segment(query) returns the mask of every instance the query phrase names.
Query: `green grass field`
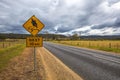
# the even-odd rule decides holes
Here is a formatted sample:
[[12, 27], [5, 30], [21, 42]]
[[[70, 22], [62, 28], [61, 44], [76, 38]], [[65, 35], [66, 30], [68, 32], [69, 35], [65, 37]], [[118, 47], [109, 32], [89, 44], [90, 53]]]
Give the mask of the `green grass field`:
[[100, 50], [107, 51], [111, 52], [120, 53], [120, 41], [115, 40], [117, 41], [104, 40], [102, 41], [51, 41], [53, 42], [67, 45], [75, 46], [88, 48]]
[[25, 47], [25, 45], [23, 44], [16, 44], [16, 45], [9, 47], [0, 49], [0, 70], [4, 69], [6, 67], [10, 60], [11, 59], [16, 56], [20, 55], [20, 54], [23, 50]]

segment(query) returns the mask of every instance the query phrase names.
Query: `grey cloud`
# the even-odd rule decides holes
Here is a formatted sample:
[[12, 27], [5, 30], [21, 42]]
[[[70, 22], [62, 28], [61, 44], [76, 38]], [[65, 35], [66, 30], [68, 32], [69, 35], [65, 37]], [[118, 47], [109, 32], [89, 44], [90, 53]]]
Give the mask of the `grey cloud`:
[[63, 26], [59, 28], [58, 27], [57, 32], [61, 32], [59, 33], [64, 32], [68, 32], [74, 29], [75, 28], [68, 26], [70, 27], [65, 27]]
[[91, 30], [86, 30], [84, 31], [79, 32], [82, 34], [86, 34]]
[[110, 6], [120, 1], [118, 0], [107, 0]]
[[[63, 23], [68, 23], [66, 24], [71, 26], [69, 28], [72, 30], [74, 28], [78, 28], [79, 25], [79, 28], [84, 26], [89, 25], [89, 17], [91, 16], [92, 12], [102, 1], [103, 0], [96, 0], [98, 1], [90, 0], [91, 1], [85, 0], [86, 3], [85, 4], [83, 8], [82, 9], [79, 7], [74, 7], [74, 10], [72, 10], [73, 5], [71, 8], [70, 6], [69, 13], [65, 15], [62, 15], [60, 19], [61, 19], [61, 22], [63, 19]], [[71, 28], [72, 26], [73, 28]], [[65, 31], [67, 31], [66, 29]]]
[[[74, 5], [68, 7], [65, 1], [66, 0], [1, 0], [0, 3], [0, 32], [15, 32], [22, 33], [20, 32], [26, 33], [23, 27], [22, 28], [22, 24], [34, 14], [37, 17], [46, 25], [42, 31], [42, 32], [47, 31], [55, 33], [61, 33], [68, 32], [68, 33], [79, 28], [84, 28], [84, 26], [89, 26], [93, 28], [91, 29], [100, 29], [109, 27], [118, 28], [120, 27], [120, 18], [118, 18], [120, 11], [120, 10], [117, 11], [113, 13], [111, 12], [107, 12], [109, 13], [104, 12], [104, 6], [100, 7], [103, 2], [104, 4], [105, 0], [82, 0], [80, 1], [83, 1], [83, 4], [79, 3], [79, 2]], [[120, 0], [106, 0], [110, 4], [112, 5], [118, 2]], [[114, 22], [108, 21], [114, 18], [116, 18], [116, 20]], [[91, 30], [86, 30], [84, 31], [80, 33], [87, 33]], [[58, 26], [60, 23], [63, 26]], [[6, 30], [3, 28], [4, 26], [6, 29]], [[57, 29], [55, 29], [56, 27], [57, 25]], [[93, 26], [90, 25], [95, 25]]]
[[118, 27], [120, 27], [120, 17], [118, 17], [113, 25], [113, 26]]
[[92, 26], [91, 30], [92, 29], [100, 29], [108, 27], [108, 28], [112, 27], [113, 28], [120, 28], [120, 18], [118, 18], [113, 22], [108, 22], [97, 25]]
[[91, 30], [86, 30], [82, 31], [74, 31], [72, 32], [73, 34], [76, 33], [80, 35], [85, 34], [89, 34], [87, 33]]

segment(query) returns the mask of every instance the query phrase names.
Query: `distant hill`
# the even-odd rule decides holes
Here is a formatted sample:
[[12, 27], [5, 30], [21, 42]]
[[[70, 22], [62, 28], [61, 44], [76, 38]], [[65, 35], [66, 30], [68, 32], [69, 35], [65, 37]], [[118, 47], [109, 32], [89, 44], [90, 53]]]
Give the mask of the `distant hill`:
[[[7, 38], [12, 39], [25, 39], [27, 37], [32, 36], [29, 34], [21, 34], [7, 33], [0, 33], [0, 39], [9, 39]], [[61, 38], [65, 38], [67, 37], [63, 35], [49, 34], [39, 34], [36, 36], [41, 36], [46, 39], [54, 39]]]
[[93, 35], [95, 36], [82, 36], [79, 38], [86, 40], [120, 40], [120, 35], [115, 35], [103, 36], [99, 36]]
[[[115, 35], [103, 36], [99, 36], [93, 35], [95, 36], [80, 36], [80, 39], [85, 40], [120, 40], [120, 35]], [[29, 34], [21, 34], [7, 33], [0, 33], [0, 39], [9, 39], [7, 38], [12, 39], [25, 39], [27, 37], [32, 36]], [[71, 35], [70, 37], [65, 36], [65, 35], [51, 34], [38, 34], [38, 36], [42, 36], [44, 39], [45, 40], [66, 40], [71, 39]]]
[[19, 34], [7, 33], [0, 33], [0, 39], [9, 39], [7, 38], [12, 39], [23, 39], [31, 35], [27, 34]]

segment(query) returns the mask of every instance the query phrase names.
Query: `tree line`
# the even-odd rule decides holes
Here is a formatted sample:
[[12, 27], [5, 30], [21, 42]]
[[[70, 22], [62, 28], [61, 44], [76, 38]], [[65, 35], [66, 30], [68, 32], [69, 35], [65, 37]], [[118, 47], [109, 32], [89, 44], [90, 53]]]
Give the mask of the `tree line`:
[[[57, 41], [62, 40], [120, 40], [120, 35], [116, 35], [102, 36], [95, 36], [97, 35], [91, 36], [81, 36], [75, 33], [75, 34], [67, 36], [58, 34], [39, 34], [36, 36], [41, 36], [45, 39], [44, 40], [48, 41], [49, 40], [59, 40]], [[25, 39], [30, 36], [32, 35], [30, 34], [21, 34], [7, 33], [0, 33], [0, 39], [4, 40], [5, 39]]]

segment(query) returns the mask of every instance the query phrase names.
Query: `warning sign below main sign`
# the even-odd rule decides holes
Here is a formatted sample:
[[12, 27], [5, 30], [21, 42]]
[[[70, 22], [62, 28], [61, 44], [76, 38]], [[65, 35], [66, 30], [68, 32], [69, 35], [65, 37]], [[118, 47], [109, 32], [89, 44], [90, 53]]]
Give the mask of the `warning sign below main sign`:
[[26, 46], [29, 47], [42, 47], [43, 45], [43, 38], [41, 37], [27, 37], [26, 40]]

